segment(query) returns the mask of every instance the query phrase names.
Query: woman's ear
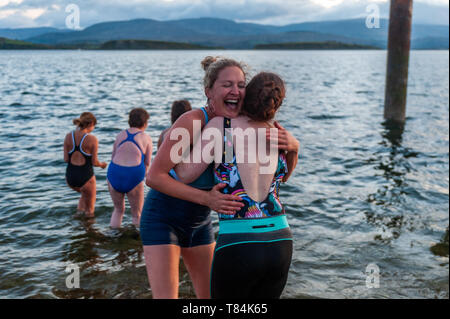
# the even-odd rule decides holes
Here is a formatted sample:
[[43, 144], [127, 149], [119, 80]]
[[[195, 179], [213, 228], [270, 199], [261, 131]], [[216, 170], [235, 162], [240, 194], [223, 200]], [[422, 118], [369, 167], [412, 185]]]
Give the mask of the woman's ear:
[[210, 98], [211, 100], [211, 89], [209, 88], [205, 88], [205, 94], [209, 100]]

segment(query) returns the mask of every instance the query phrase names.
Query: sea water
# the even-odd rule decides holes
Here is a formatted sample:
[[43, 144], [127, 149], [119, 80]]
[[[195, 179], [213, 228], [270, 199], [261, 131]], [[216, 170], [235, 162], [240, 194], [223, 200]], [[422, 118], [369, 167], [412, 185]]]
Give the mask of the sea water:
[[[448, 232], [449, 214], [449, 51], [413, 51], [411, 55], [406, 124], [404, 128], [392, 127], [382, 119], [387, 51], [42, 51], [0, 51], [0, 298], [151, 298], [139, 234], [132, 226], [128, 205], [122, 228], [114, 231], [108, 227], [113, 207], [106, 183], [106, 170], [95, 168], [97, 180], [96, 219], [87, 221], [74, 218], [79, 195], [67, 187], [64, 179], [63, 142], [66, 133], [74, 129], [71, 121], [85, 111], [93, 112], [99, 121], [93, 134], [99, 139], [99, 160], [109, 162], [115, 137], [120, 130], [127, 128], [128, 112], [135, 107], [144, 107], [151, 115], [147, 131], [156, 145], [160, 132], [170, 125], [170, 107], [173, 100], [188, 99], [195, 108], [205, 104], [200, 61], [207, 55], [223, 55], [247, 62], [251, 76], [260, 71], [274, 71], [286, 81], [287, 96], [276, 118], [301, 141], [298, 165], [290, 180], [279, 191], [294, 235], [293, 261], [282, 298], [449, 298]], [[196, 296], [185, 267], [180, 265], [180, 297], [188, 298]], [[66, 286], [67, 268], [75, 265], [79, 270], [79, 288]], [[213, 213], [215, 232], [218, 228], [217, 216]]]

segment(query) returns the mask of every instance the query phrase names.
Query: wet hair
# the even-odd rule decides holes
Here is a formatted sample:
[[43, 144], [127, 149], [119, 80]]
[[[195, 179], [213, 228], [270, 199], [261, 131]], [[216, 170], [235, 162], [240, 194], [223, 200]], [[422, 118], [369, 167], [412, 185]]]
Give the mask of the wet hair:
[[221, 71], [227, 67], [238, 67], [243, 73], [245, 78], [247, 78], [247, 66], [245, 63], [236, 61], [235, 60], [218, 56], [214, 57], [208, 56], [202, 60], [201, 65], [205, 72], [203, 83], [205, 88], [212, 88], [219, 75], [220, 71]]
[[146, 110], [142, 108], [135, 108], [130, 111], [128, 123], [129, 123], [130, 127], [134, 127], [139, 128], [143, 127], [147, 122], [150, 117], [150, 116]]
[[95, 126], [97, 123], [96, 117], [90, 112], [83, 112], [79, 118], [73, 119], [73, 124], [79, 127], [80, 129], [84, 129], [88, 127], [92, 124]]
[[183, 114], [188, 111], [192, 110], [192, 108], [190, 102], [186, 100], [177, 100], [179, 101], [174, 101], [171, 108], [171, 120], [172, 124]]
[[258, 121], [267, 121], [274, 118], [275, 114], [282, 104], [286, 92], [284, 82], [277, 74], [266, 72], [262, 72], [255, 75], [246, 87], [246, 94], [242, 110], [241, 112], [253, 120]]

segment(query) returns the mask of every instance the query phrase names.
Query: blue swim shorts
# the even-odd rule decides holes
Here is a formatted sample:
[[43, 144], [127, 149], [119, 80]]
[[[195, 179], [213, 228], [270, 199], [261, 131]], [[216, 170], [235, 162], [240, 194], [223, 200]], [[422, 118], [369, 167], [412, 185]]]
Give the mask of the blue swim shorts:
[[172, 197], [152, 189], [147, 195], [145, 200], [140, 223], [140, 234], [142, 242], [144, 246], [156, 245], [173, 244], [185, 248], [211, 244], [215, 241], [210, 212], [210, 208], [205, 206]]

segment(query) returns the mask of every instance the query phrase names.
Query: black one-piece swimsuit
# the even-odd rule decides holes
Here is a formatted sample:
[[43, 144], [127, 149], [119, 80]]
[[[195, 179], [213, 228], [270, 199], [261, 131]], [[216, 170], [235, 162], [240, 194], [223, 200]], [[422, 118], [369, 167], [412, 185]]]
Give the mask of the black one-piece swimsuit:
[[[94, 174], [92, 163], [92, 155], [84, 152], [81, 147], [83, 142], [85, 138], [88, 134], [84, 135], [79, 145], [76, 145], [74, 135], [72, 131], [72, 137], [74, 148], [68, 153], [69, 157], [68, 164], [66, 170], [66, 179], [68, 184], [72, 187], [82, 187]], [[85, 159], [85, 165], [75, 165], [71, 163], [71, 157], [76, 150], [81, 153]]]

